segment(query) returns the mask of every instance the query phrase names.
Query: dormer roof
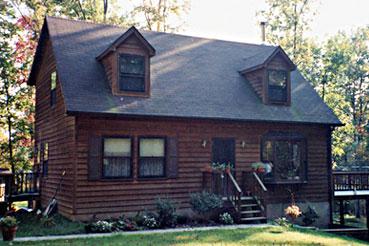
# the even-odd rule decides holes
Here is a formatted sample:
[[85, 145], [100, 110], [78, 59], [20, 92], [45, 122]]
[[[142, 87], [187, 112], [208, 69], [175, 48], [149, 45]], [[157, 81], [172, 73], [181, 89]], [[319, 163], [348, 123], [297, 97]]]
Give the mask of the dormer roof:
[[265, 50], [256, 54], [253, 56], [244, 59], [244, 64], [243, 68], [239, 71], [242, 75], [247, 73], [258, 69], [267, 67], [268, 63], [276, 56], [280, 54], [288, 65], [289, 66], [289, 70], [292, 71], [296, 69], [296, 65], [293, 62], [285, 52], [280, 46], [277, 46], [273, 49]]
[[154, 48], [142, 35], [134, 26], [132, 26], [125, 32], [119, 37], [100, 54], [96, 57], [97, 61], [103, 59], [108, 53], [113, 52], [122, 44], [129, 38], [133, 35], [134, 36], [138, 39], [142, 46], [142, 47], [148, 51], [150, 57], [154, 56], [156, 52]]

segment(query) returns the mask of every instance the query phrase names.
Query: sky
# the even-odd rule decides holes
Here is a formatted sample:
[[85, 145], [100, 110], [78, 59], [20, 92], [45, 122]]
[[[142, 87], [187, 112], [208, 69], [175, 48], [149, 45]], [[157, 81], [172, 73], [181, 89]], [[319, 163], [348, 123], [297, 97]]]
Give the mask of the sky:
[[[267, 6], [263, 0], [191, 0], [191, 8], [188, 15], [185, 19], [186, 23], [184, 30], [179, 33], [188, 35], [211, 38], [254, 43], [260, 43], [260, 28], [258, 24], [260, 21], [256, 16], [256, 12], [260, 10], [265, 10]], [[334, 34], [340, 30], [349, 31], [356, 27], [369, 25], [369, 0], [318, 0], [316, 7], [318, 11], [311, 25], [311, 31], [306, 35], [315, 38], [321, 41]]]

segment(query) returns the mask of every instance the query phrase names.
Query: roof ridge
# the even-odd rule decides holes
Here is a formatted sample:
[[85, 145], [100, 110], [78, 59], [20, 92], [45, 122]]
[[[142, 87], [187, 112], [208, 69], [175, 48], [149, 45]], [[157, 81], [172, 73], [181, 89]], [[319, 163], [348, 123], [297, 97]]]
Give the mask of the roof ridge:
[[[218, 41], [228, 43], [239, 44], [244, 45], [261, 47], [274, 48], [278, 47], [277, 45], [273, 45], [259, 44], [244, 42], [236, 41], [221, 39], [204, 37], [194, 36], [176, 33], [171, 33], [159, 31], [146, 30], [137, 28], [139, 32], [148, 33], [160, 33], [168, 35], [185, 37], [198, 39], [206, 41]], [[93, 25], [112, 27], [118, 29], [129, 29], [129, 27], [125, 27], [111, 24], [103, 23], [99, 23], [88, 20], [79, 20], [56, 16], [46, 16], [46, 18], [58, 19], [59, 20], [75, 22]]]

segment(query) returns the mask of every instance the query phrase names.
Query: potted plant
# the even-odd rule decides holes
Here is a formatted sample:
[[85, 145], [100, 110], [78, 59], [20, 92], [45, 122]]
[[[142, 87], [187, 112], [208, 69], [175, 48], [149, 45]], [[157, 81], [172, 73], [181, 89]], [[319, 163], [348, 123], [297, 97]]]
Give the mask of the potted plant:
[[254, 171], [258, 173], [265, 173], [265, 164], [261, 162], [256, 162], [251, 165], [251, 166], [253, 170]]
[[7, 217], [3, 217], [0, 221], [0, 224], [4, 241], [10, 241], [14, 240], [15, 235], [18, 227], [17, 226], [17, 219], [11, 216], [5, 216]]

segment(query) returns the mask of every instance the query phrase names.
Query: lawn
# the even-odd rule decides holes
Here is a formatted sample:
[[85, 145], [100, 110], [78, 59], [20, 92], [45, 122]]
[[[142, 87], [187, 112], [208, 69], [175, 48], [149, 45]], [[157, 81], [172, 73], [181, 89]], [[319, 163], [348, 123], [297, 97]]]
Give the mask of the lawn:
[[18, 222], [19, 220], [17, 235], [19, 237], [36, 236], [57, 235], [74, 234], [83, 233], [85, 232], [84, 228], [84, 224], [77, 222], [73, 222], [69, 220], [58, 214], [54, 215], [48, 220], [40, 224], [40, 219], [37, 218], [34, 213], [27, 213], [29, 214], [24, 214], [17, 216]]
[[332, 245], [336, 246], [341, 245], [368, 245], [364, 242], [346, 237], [341, 237], [326, 233], [314, 231], [297, 229], [293, 229], [282, 227], [265, 227], [263, 228], [253, 228], [229, 230], [219, 230], [188, 232], [169, 233], [161, 234], [157, 233], [140, 235], [116, 235], [104, 237], [83, 239], [75, 239], [51, 241], [29, 242], [14, 242], [14, 245], [122, 245], [127, 246], [150, 245], [161, 246], [165, 245], [188, 246], [193, 246], [198, 245], [203, 246], [208, 245], [214, 246], [227, 245], [231, 246], [252, 245]]

